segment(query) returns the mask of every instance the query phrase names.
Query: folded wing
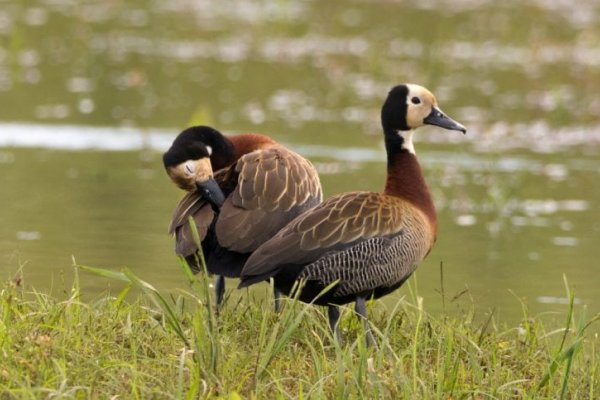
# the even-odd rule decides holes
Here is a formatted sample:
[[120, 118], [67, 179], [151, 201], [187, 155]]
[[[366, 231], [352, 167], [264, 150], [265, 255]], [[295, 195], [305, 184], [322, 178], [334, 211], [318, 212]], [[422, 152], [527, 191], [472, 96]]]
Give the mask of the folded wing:
[[[281, 268], [300, 271], [298, 277], [329, 282], [339, 280], [360, 285], [375, 285], [386, 274], [395, 274], [399, 276], [412, 272], [414, 264], [423, 259], [433, 244], [433, 236], [423, 214], [402, 199], [378, 193], [364, 192], [351, 192], [332, 197], [310, 211], [299, 216], [271, 239], [257, 249], [248, 260], [242, 272], [242, 287], [278, 274]], [[355, 276], [364, 276], [360, 280]]]
[[280, 146], [277, 146], [243, 155], [230, 172], [227, 179], [236, 183], [235, 187], [226, 200], [221, 210], [216, 226], [217, 237], [220, 245], [230, 250], [243, 253], [252, 252], [294, 218], [301, 213], [321, 202], [322, 194], [319, 178], [312, 164], [299, 155]]

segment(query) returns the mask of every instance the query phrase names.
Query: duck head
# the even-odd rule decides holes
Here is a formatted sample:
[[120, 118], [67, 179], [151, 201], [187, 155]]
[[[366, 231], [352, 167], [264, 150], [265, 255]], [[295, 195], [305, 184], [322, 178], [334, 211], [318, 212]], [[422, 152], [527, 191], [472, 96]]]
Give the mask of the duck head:
[[439, 108], [435, 96], [427, 89], [419, 85], [413, 84], [401, 84], [391, 89], [385, 102], [382, 108], [381, 117], [382, 124], [386, 137], [391, 136], [400, 136], [403, 140], [403, 147], [410, 152], [414, 153], [414, 149], [412, 145], [412, 131], [425, 125], [433, 125], [441, 127], [445, 129], [460, 131], [466, 134], [466, 128], [461, 124], [449, 117]]
[[[208, 127], [193, 127], [185, 130], [178, 135], [171, 146], [163, 156], [163, 164], [168, 175], [177, 186], [186, 191], [196, 191], [215, 208], [220, 209], [225, 199], [224, 195], [213, 176], [213, 167], [215, 163], [211, 160], [215, 147], [222, 153], [222, 148], [226, 142], [217, 140], [224, 137], [217, 131]], [[222, 154], [214, 157], [218, 159]]]

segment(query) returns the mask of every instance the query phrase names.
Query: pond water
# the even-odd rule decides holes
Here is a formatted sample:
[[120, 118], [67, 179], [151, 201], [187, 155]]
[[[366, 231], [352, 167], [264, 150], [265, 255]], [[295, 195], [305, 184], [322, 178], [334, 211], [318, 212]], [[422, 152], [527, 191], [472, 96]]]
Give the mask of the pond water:
[[[444, 111], [468, 127], [467, 136], [427, 127], [416, 136], [416, 148], [439, 211], [440, 230], [437, 244], [412, 281], [431, 313], [474, 307], [481, 316], [492, 311], [500, 321], [515, 322], [522, 316], [521, 301], [534, 313], [565, 310], [565, 275], [579, 305], [600, 313], [598, 269], [600, 226], [600, 17], [600, 3], [590, 0], [578, 2], [578, 8], [566, 1], [495, 2], [483, 0], [357, 1], [118, 1], [32, 0], [0, 3], [0, 275], [7, 280], [22, 267], [26, 285], [42, 290], [62, 290], [70, 285], [72, 262], [115, 269], [125, 266], [167, 292], [185, 286], [166, 229], [174, 207], [182, 193], [168, 181], [159, 157], [179, 131], [191, 124], [211, 124], [228, 133], [255, 131], [266, 133], [313, 160], [320, 172], [326, 196], [349, 190], [381, 190], [384, 178], [385, 156], [378, 119], [379, 109], [389, 87], [405, 81], [423, 84], [434, 91]], [[103, 293], [112, 282], [82, 273], [82, 290], [89, 295]], [[404, 287], [383, 304], [410, 292]], [[443, 267], [444, 302], [441, 295], [440, 263]]]

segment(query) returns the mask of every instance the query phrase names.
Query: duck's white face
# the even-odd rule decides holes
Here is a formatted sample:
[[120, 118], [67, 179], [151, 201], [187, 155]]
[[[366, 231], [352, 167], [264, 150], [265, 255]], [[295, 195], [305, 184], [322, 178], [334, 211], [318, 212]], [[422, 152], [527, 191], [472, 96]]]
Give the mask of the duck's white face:
[[437, 105], [437, 101], [434, 95], [427, 89], [419, 85], [413, 84], [406, 84], [408, 91], [406, 99], [407, 108], [406, 109], [406, 124], [411, 130], [397, 132], [404, 138], [402, 147], [414, 155], [415, 152], [412, 140], [414, 128], [415, 129], [425, 125], [433, 125], [452, 130], [457, 130], [466, 133], [466, 128], [461, 124], [448, 117]]
[[426, 124], [424, 121], [431, 113], [435, 106], [437, 108], [437, 101], [434, 95], [427, 89], [419, 85], [413, 84], [407, 84], [408, 89], [407, 102], [407, 112], [406, 119], [407, 125], [413, 130]]
[[213, 177], [213, 173], [209, 156], [194, 160], [188, 160], [177, 165], [167, 169], [167, 173], [173, 182], [182, 189], [189, 191], [195, 191], [198, 183], [203, 183]]

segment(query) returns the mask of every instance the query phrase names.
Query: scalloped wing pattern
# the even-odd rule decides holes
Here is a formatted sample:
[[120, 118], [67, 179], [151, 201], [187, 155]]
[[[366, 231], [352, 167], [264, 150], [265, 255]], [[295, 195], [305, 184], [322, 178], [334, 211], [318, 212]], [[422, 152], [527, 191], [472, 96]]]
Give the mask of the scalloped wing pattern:
[[281, 266], [293, 264], [308, 264], [302, 276], [311, 279], [321, 279], [325, 282], [332, 282], [337, 279], [345, 280], [356, 279], [356, 283], [342, 284], [338, 290], [347, 291], [352, 290], [351, 285], [359, 287], [370, 287], [390, 277], [396, 280], [412, 272], [416, 266], [425, 256], [433, 244], [434, 235], [423, 213], [402, 199], [378, 193], [366, 192], [351, 192], [332, 197], [316, 207], [310, 212], [298, 217], [271, 239], [255, 251], [246, 264], [242, 273], [244, 277], [264, 275], [276, 270]]
[[217, 235], [220, 245], [231, 250], [244, 253], [253, 251], [298, 215], [320, 203], [322, 199], [322, 192], [318, 174], [311, 163], [296, 153], [279, 146], [252, 152], [241, 157], [235, 167], [236, 174], [231, 174], [237, 181], [237, 186], [225, 201], [216, 225]]

